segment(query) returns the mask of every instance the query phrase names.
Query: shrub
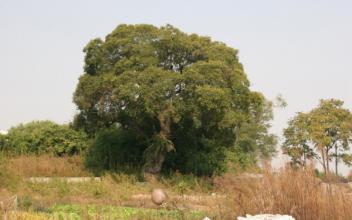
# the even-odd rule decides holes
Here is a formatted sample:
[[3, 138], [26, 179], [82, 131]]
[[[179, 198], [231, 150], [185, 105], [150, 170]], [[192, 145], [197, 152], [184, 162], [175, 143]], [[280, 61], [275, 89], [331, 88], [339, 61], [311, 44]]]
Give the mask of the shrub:
[[179, 171], [184, 174], [194, 174], [198, 176], [210, 176], [219, 174], [223, 173], [226, 169], [226, 154], [225, 148], [220, 145], [219, 146], [217, 141], [212, 141], [208, 139], [204, 138], [199, 139], [198, 137], [194, 137], [191, 130], [189, 133], [184, 132], [175, 133], [173, 141], [178, 147], [175, 151], [169, 153], [166, 157], [163, 167], [163, 171], [167, 173], [172, 173], [176, 171]]
[[6, 140], [6, 135], [0, 134], [0, 151], [2, 151], [5, 146]]
[[77, 154], [85, 150], [87, 145], [87, 137], [84, 133], [80, 131], [76, 131], [72, 129], [67, 125], [60, 125], [50, 121], [35, 121], [25, 124], [21, 124], [17, 126], [10, 129], [6, 139], [3, 149], [5, 152], [17, 154], [38, 154], [49, 153], [58, 156], [68, 155], [72, 155]]
[[86, 166], [91, 169], [96, 175], [105, 170], [120, 171], [129, 172], [138, 170], [142, 167], [143, 161], [143, 153], [145, 146], [141, 144], [137, 141], [137, 137], [130, 131], [115, 127], [106, 129], [99, 132], [95, 139], [89, 148], [86, 157]]
[[[132, 131], [119, 127], [110, 127], [99, 132], [87, 151], [85, 164], [87, 168], [94, 172], [96, 175], [100, 175], [103, 171], [114, 171], [127, 173], [140, 175], [146, 159], [146, 153], [145, 149], [149, 146], [147, 141], [142, 139]], [[226, 156], [221, 146], [217, 147], [215, 142], [204, 139], [200, 141], [194, 141], [191, 137], [183, 136], [179, 136], [173, 141], [180, 146], [176, 151], [170, 152], [166, 155], [165, 161], [162, 168], [162, 174], [167, 175], [173, 174], [176, 171], [186, 174], [193, 174], [199, 176], [211, 176], [215, 174], [223, 173], [226, 168]]]

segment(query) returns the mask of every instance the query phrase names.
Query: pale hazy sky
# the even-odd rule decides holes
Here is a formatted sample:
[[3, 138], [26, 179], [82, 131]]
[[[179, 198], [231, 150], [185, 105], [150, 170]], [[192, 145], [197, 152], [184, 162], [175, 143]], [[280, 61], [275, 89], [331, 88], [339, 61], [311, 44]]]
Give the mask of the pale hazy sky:
[[273, 131], [279, 135], [289, 118], [299, 111], [306, 111], [316, 106], [320, 98], [336, 98], [344, 100], [348, 108], [352, 109], [352, 21], [352, 0], [241, 0], [219, 0], [215, 1], [197, 0], [157, 1], [79, 0], [34, 0], [28, 1], [0, 0], [0, 129], [7, 129], [22, 122], [47, 119], [61, 123], [70, 121], [75, 113], [75, 107], [72, 103], [72, 97], [78, 78], [82, 73], [83, 57], [82, 49], [89, 40], [98, 37], [103, 37], [120, 24], [150, 23], [159, 26], [169, 23], [188, 33], [196, 33], [209, 36], [215, 40], [222, 41], [239, 50], [239, 58], [243, 64], [254, 89], [262, 92], [270, 99], [281, 93], [288, 103], [287, 109], [275, 111], [275, 119], [273, 123]]

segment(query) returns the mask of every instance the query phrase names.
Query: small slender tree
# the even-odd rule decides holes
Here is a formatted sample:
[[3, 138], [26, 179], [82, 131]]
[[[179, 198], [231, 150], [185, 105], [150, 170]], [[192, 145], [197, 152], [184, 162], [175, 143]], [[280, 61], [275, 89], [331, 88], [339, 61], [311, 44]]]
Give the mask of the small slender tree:
[[[349, 165], [351, 164], [351, 156], [349, 152], [352, 135], [352, 115], [350, 111], [343, 107], [343, 101], [334, 99], [329, 99], [327, 100], [321, 100], [319, 106], [307, 113], [299, 113], [290, 121], [288, 126], [284, 131], [285, 141], [283, 145], [284, 152], [290, 156], [293, 162], [304, 165], [307, 157], [314, 158], [320, 162], [323, 168], [325, 173], [330, 172], [330, 163], [334, 157], [335, 161], [335, 173], [338, 174], [338, 164], [340, 160]], [[300, 157], [303, 157], [303, 163], [301, 163]]]
[[284, 134], [285, 140], [283, 144], [283, 152], [291, 157], [292, 161], [292, 164], [301, 166], [306, 167], [307, 163], [308, 159], [315, 158], [319, 160], [319, 156], [316, 154], [311, 146], [310, 138], [310, 134], [308, 129], [309, 123], [309, 115], [301, 112], [299, 112], [295, 117], [288, 122], [288, 127], [284, 130]]

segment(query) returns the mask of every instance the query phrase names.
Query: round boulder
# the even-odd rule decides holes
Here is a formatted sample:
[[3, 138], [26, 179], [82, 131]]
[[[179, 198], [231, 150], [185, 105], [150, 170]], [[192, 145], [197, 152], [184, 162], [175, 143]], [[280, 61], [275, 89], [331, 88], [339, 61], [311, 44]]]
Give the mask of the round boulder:
[[157, 205], [161, 205], [162, 204], [166, 201], [167, 197], [165, 193], [164, 193], [162, 189], [153, 189], [151, 195], [152, 202]]

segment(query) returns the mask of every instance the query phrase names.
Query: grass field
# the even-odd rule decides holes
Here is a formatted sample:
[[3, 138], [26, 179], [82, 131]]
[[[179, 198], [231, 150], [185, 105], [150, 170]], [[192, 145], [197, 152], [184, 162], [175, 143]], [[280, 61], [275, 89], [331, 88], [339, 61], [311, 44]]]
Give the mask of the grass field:
[[[272, 172], [269, 168], [265, 169], [261, 175], [245, 175], [228, 173], [221, 177], [201, 178], [190, 175], [182, 175], [178, 173], [152, 182], [142, 182], [137, 176], [118, 173], [107, 173], [102, 176], [100, 181], [92, 181], [77, 183], [69, 183], [55, 177], [72, 176], [77, 172], [81, 176], [94, 176], [83, 167], [81, 158], [52, 158], [48, 156], [28, 156], [17, 158], [6, 158], [0, 165], [0, 201], [4, 201], [12, 196], [17, 195], [16, 213], [12, 202], [3, 203], [0, 215], [7, 213], [9, 219], [24, 219], [28, 220], [49, 219], [200, 219], [208, 215], [211, 219], [235, 219], [246, 214], [270, 213], [277, 214], [288, 214], [293, 216], [298, 220], [326, 220], [330, 219], [347, 220], [352, 220], [352, 210], [350, 206], [352, 202], [352, 191], [348, 185], [338, 181], [332, 182], [325, 182], [318, 178], [312, 169], [303, 170], [287, 168], [277, 172]], [[160, 207], [151, 202], [150, 193], [153, 188], [162, 188], [168, 195], [168, 201]], [[31, 176], [52, 176], [52, 180], [46, 183], [30, 182], [27, 178]], [[50, 161], [54, 161], [53, 165]]]
[[47, 210], [39, 212], [30, 211], [13, 213], [9, 214], [9, 218], [18, 219], [38, 220], [41, 219], [51, 219], [55, 220], [64, 219], [72, 220], [95, 219], [120, 219], [122, 220], [135, 219], [201, 219], [204, 213], [195, 211], [189, 212], [184, 212], [179, 210], [157, 209], [136, 208], [130, 207], [101, 206], [91, 205], [87, 206], [77, 205], [57, 205], [52, 207]]

